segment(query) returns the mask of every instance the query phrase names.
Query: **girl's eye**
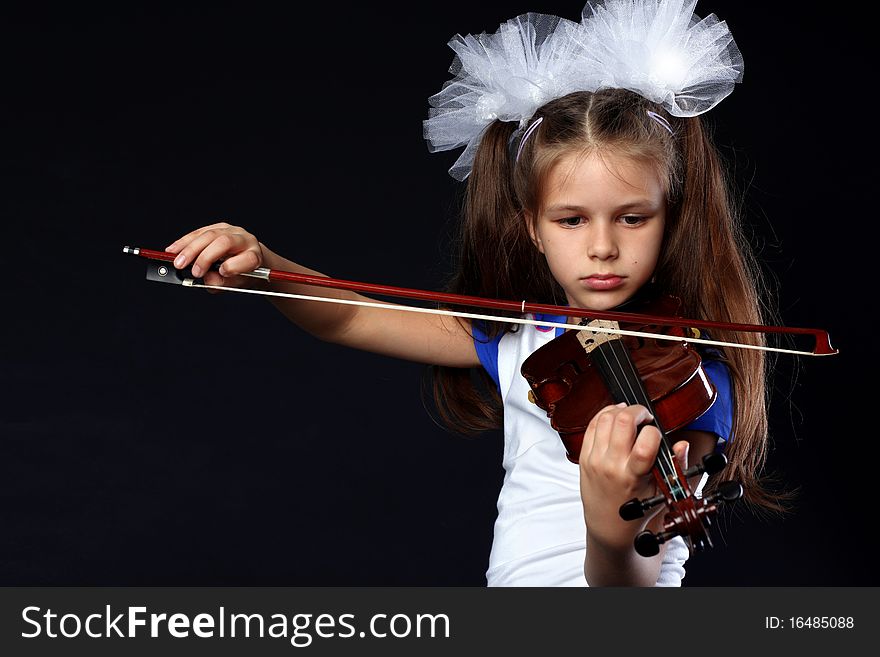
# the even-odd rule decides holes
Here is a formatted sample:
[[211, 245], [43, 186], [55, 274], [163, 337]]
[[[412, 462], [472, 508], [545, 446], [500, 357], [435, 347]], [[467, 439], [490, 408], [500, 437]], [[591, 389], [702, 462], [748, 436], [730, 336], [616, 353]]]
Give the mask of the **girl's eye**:
[[579, 225], [583, 221], [583, 217], [574, 216], [572, 217], [567, 217], [559, 220], [558, 223], [565, 227], [575, 227]]
[[639, 225], [645, 221], [645, 218], [641, 216], [631, 215], [627, 215], [620, 218], [625, 225], [634, 226]]

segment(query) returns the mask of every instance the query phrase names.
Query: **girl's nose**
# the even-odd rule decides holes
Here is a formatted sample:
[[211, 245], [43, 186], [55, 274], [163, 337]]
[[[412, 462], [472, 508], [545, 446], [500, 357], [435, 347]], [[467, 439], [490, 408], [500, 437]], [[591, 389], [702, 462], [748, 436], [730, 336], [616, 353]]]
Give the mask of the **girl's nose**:
[[617, 245], [612, 227], [604, 222], [596, 222], [591, 226], [590, 235], [590, 240], [588, 246], [588, 253], [589, 257], [601, 260], [617, 257], [618, 253]]

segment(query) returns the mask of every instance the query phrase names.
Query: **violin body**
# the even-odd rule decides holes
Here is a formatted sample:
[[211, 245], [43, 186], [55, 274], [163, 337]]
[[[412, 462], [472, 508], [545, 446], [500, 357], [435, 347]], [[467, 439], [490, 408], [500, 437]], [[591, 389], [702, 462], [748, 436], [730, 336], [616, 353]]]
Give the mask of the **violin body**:
[[[529, 356], [522, 365], [521, 372], [532, 390], [531, 400], [547, 413], [553, 428], [558, 431], [565, 446], [568, 460], [577, 464], [585, 430], [591, 419], [605, 406], [627, 400], [617, 398], [607, 384], [593, 356], [587, 352], [578, 330], [565, 332]], [[620, 329], [638, 332], [653, 332], [681, 336], [681, 342], [622, 335], [620, 339], [626, 349], [650, 399], [652, 411], [662, 431], [672, 432], [685, 426], [704, 413], [713, 404], [718, 393], [702, 366], [702, 358], [686, 340], [694, 335], [692, 329], [641, 324], [619, 324]], [[675, 297], [663, 297], [645, 307], [645, 312], [660, 315], [677, 312], [680, 303]]]
[[[592, 419], [602, 408], [614, 403], [641, 404], [651, 412], [662, 439], [652, 473], [660, 494], [644, 500], [632, 499], [620, 507], [620, 516], [628, 521], [642, 518], [647, 510], [664, 501], [667, 505], [662, 532], [642, 531], [635, 539], [635, 550], [646, 558], [658, 554], [660, 544], [676, 536], [683, 536], [691, 552], [712, 546], [708, 528], [720, 502], [737, 500], [742, 494], [742, 487], [736, 482], [724, 482], [723, 490], [704, 499], [695, 499], [688, 484], [688, 477], [705, 472], [715, 474], [727, 464], [723, 454], [706, 455], [701, 464], [684, 472], [674, 457], [667, 434], [685, 426], [708, 410], [717, 398], [717, 391], [702, 366], [702, 358], [686, 340], [700, 334], [688, 328], [644, 323], [618, 323], [599, 319], [588, 322], [585, 318], [581, 324], [557, 337], [530, 355], [521, 365], [521, 372], [530, 387], [530, 399], [548, 413], [552, 427], [558, 431], [565, 446], [567, 459], [577, 465], [586, 428]], [[651, 301], [641, 311], [654, 316], [675, 315], [682, 304], [675, 297], [661, 297]], [[654, 339], [650, 334], [677, 336], [682, 340]], [[641, 335], [625, 335], [628, 330]]]

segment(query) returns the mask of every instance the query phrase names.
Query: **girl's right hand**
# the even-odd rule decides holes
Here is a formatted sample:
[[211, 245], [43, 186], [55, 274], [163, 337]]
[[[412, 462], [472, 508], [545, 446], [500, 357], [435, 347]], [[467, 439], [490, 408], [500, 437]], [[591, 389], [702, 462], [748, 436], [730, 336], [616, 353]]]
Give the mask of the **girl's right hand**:
[[[249, 272], [261, 266], [264, 260], [262, 246], [255, 236], [243, 228], [222, 222], [197, 229], [183, 236], [165, 248], [167, 252], [178, 254], [173, 264], [178, 270], [192, 264], [192, 276], [203, 278], [207, 285], [222, 286], [227, 280], [244, 272]], [[218, 271], [210, 269], [214, 263], [223, 260]]]

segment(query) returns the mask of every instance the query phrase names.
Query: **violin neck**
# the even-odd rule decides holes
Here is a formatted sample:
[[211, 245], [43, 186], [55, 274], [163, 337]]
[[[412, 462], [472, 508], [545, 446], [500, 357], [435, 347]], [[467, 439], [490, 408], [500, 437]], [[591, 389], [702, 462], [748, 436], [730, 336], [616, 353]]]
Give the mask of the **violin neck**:
[[592, 352], [592, 361], [606, 384], [615, 403], [625, 403], [629, 405], [641, 404], [656, 418], [651, 423], [661, 432], [661, 443], [655, 463], [659, 475], [668, 485], [673, 497], [686, 497], [687, 493], [680, 485], [675, 467], [674, 454], [665, 429], [661, 426], [648, 394], [627, 349], [619, 339], [611, 339], [596, 347]]

